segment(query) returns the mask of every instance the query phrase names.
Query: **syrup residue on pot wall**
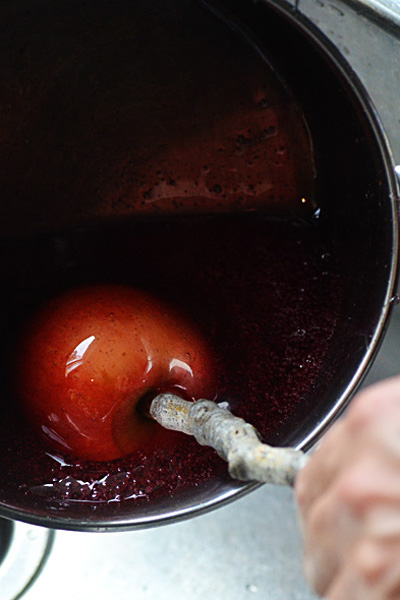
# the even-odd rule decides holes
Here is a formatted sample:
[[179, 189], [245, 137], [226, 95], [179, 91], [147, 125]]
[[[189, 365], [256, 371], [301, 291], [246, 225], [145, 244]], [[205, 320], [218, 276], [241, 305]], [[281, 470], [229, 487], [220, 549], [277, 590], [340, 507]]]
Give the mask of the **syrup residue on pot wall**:
[[118, 216], [139, 213], [156, 216], [162, 212], [174, 213], [250, 211], [261, 208], [280, 214], [311, 214], [314, 174], [311, 143], [302, 113], [285, 84], [252, 44], [193, 0], [176, 0], [172, 3], [122, 0], [116, 4], [104, 1], [94, 3], [36, 1], [34, 11], [30, 2], [22, 0], [16, 6], [8, 0], [0, 6], [0, 36], [3, 41], [1, 62], [2, 84], [0, 92], [0, 185], [2, 190], [0, 232], [7, 237], [73, 225], [100, 215]]

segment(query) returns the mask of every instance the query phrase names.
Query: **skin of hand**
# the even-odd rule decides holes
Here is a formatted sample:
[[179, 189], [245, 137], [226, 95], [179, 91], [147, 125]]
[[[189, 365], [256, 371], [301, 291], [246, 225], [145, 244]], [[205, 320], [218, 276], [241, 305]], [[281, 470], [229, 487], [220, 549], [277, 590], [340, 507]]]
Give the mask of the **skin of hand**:
[[400, 376], [374, 385], [360, 392], [354, 399], [346, 413], [328, 433], [298, 476], [295, 487], [304, 539], [304, 566], [306, 578], [315, 591], [328, 600], [400, 600]]

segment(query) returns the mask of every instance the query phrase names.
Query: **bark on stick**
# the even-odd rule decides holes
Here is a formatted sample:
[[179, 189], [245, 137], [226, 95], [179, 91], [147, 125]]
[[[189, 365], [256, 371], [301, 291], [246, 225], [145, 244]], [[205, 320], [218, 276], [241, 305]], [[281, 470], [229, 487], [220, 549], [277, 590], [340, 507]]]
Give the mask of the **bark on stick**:
[[244, 481], [254, 481], [285, 485], [293, 485], [296, 475], [305, 463], [306, 458], [303, 452], [290, 448], [279, 448], [270, 446], [261, 442], [259, 434], [253, 426], [242, 419], [233, 415], [230, 411], [214, 402], [203, 399], [193, 403], [188, 402], [173, 394], [159, 394], [152, 402], [150, 408], [150, 415], [160, 424], [164, 427], [191, 435], [202, 445], [210, 446], [215, 449], [221, 458], [227, 461], [230, 475], [236, 479]]

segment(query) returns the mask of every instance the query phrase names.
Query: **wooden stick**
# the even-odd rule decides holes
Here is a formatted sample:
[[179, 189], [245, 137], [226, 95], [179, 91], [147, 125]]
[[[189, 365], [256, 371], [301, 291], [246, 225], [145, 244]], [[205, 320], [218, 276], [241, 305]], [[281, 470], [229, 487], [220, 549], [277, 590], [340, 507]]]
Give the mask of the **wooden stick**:
[[210, 446], [215, 449], [221, 458], [228, 462], [229, 473], [233, 478], [245, 481], [254, 481], [285, 485], [293, 485], [298, 471], [305, 465], [306, 459], [304, 452], [290, 448], [282, 448], [272, 447], [260, 441], [260, 435], [254, 427], [242, 419], [235, 416], [225, 407], [209, 400], [199, 400], [195, 402], [188, 402], [173, 394], [161, 394], [152, 400], [149, 411], [152, 418], [164, 427], [191, 435], [202, 445]]

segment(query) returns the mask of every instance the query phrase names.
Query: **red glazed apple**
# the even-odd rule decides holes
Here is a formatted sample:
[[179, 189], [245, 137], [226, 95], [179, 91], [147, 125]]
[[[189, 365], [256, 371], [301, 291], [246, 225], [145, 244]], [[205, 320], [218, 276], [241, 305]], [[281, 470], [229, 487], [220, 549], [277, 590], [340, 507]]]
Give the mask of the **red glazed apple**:
[[190, 399], [213, 396], [215, 392], [213, 361], [211, 351], [196, 327], [180, 314], [150, 295], [128, 287], [110, 285], [83, 288], [68, 292], [50, 302], [36, 317], [24, 333], [18, 352], [18, 388], [23, 407], [30, 421], [46, 435], [54, 447], [69, 455], [92, 460], [111, 460], [125, 455], [147, 444], [162, 431], [159, 426], [141, 415], [137, 405], [141, 398], [163, 391], [175, 391]]

